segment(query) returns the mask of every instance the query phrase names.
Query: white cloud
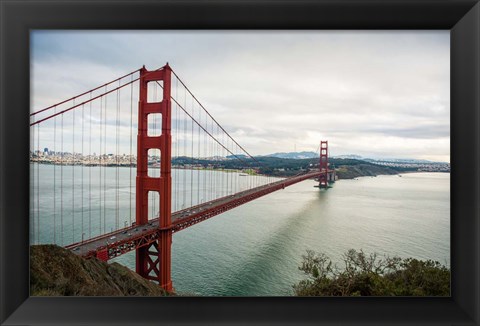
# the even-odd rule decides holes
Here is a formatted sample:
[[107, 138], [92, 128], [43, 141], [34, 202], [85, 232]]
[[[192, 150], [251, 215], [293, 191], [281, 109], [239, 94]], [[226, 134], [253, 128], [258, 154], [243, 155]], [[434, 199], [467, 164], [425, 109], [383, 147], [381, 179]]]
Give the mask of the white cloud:
[[[302, 150], [315, 150], [320, 139], [328, 139], [332, 154], [354, 153], [369, 156], [432, 158], [449, 161], [450, 96], [449, 91], [449, 31], [358, 31], [238, 32], [166, 31], [110, 32], [34, 31], [32, 35], [32, 107], [36, 110], [118, 77], [145, 64], [149, 70], [157, 68], [168, 62], [215, 118], [252, 154], [264, 154], [281, 151]], [[122, 109], [122, 117], [129, 117], [129, 108]]]

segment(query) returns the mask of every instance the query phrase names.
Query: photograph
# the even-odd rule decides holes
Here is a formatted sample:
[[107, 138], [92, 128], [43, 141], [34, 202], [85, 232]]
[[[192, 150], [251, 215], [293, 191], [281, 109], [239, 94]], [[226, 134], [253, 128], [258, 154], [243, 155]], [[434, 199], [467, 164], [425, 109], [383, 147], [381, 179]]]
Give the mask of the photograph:
[[451, 297], [451, 255], [451, 34], [448, 29], [410, 30], [107, 30], [30, 29], [29, 36], [30, 91], [29, 162], [29, 250], [30, 296], [161, 297]]

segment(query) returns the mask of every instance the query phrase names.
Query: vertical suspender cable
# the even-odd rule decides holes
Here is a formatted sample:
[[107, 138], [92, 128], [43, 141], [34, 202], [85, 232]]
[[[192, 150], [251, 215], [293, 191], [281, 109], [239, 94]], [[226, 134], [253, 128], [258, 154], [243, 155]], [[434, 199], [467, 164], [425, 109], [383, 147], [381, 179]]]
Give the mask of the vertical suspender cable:
[[[235, 189], [234, 191], [235, 183], [234, 185], [235, 177], [234, 167], [232, 164], [231, 171], [231, 177], [230, 175], [231, 184], [230, 189], [231, 187], [231, 193], [234, 194], [235, 194]], [[231, 140], [232, 152], [236, 153], [235, 148], [235, 146], [233, 142]]]
[[102, 184], [103, 178], [102, 168], [103, 158], [102, 154], [103, 140], [103, 95], [100, 99], [100, 118], [99, 122], [100, 126], [100, 138], [99, 145], [100, 143], [99, 156], [99, 208], [99, 234], [102, 234]]
[[[53, 208], [53, 222], [54, 226], [53, 231], [53, 236], [54, 240], [53, 243], [56, 244], [56, 167], [57, 163], [56, 160], [57, 156], [56, 137], [56, 130], [57, 118], [55, 115], [54, 122], [54, 147], [53, 151], [55, 160], [53, 166], [54, 172], [53, 177], [54, 175], [54, 193]], [[54, 112], [55, 114], [56, 112], [56, 107], [55, 105]]]
[[[225, 189], [224, 193], [224, 197], [228, 195], [228, 171], [227, 167], [228, 163], [228, 157], [227, 159], [228, 154], [227, 150], [224, 148], [223, 147], [223, 152], [225, 157], [224, 160], [224, 174], [223, 172], [224, 177], [224, 181], [223, 188]], [[227, 143], [225, 139], [225, 134], [222, 134], [222, 145], [225, 147], [227, 147]]]
[[225, 195], [225, 185], [224, 180], [225, 174], [224, 169], [225, 161], [224, 153], [225, 153], [224, 149], [222, 145], [224, 144], [224, 133], [219, 130], [219, 138], [220, 142], [219, 146], [221, 161], [221, 177], [220, 181], [221, 197], [224, 197]]
[[[224, 148], [225, 158], [225, 168], [224, 172], [225, 176], [225, 187], [224, 185], [225, 191], [225, 196], [228, 196], [229, 194], [228, 183], [229, 185], [229, 177], [228, 168], [229, 160], [228, 158], [229, 154], [227, 149], [225, 149]], [[228, 148], [228, 139], [225, 139], [225, 135], [223, 135], [223, 139], [222, 144], [227, 148]]]
[[[186, 200], [187, 194], [187, 179], [186, 181], [187, 175], [186, 166], [185, 166], [187, 155], [187, 121], [187, 116], [185, 112], [182, 114], [185, 116], [184, 123], [184, 139], [183, 150], [184, 154], [183, 171], [183, 205], [182, 209], [184, 209], [185, 208], [187, 199]], [[184, 106], [186, 109], [186, 89], [184, 92]]]
[[[89, 109], [89, 162], [89, 169], [88, 167], [89, 173], [89, 238], [91, 238], [92, 237], [91, 232], [91, 228], [92, 208], [92, 198], [91, 189], [92, 179], [91, 175], [92, 169], [92, 151], [91, 147], [92, 143], [92, 102], [90, 102]], [[92, 97], [92, 93], [90, 93], [90, 100]]]
[[[228, 169], [230, 170], [229, 175], [230, 183], [229, 190], [230, 194], [231, 194], [235, 193], [233, 191], [233, 179], [232, 168]], [[234, 150], [232, 145], [232, 151]], [[228, 142], [228, 137], [227, 140]]]
[[29, 231], [30, 243], [35, 245], [35, 237], [36, 205], [36, 194], [35, 196], [36, 188], [36, 172], [35, 174], [36, 162], [38, 161], [36, 153], [35, 136], [35, 127], [30, 127], [30, 144], [31, 158], [32, 160], [30, 164], [30, 173], [31, 173], [29, 181], [30, 183], [30, 205], [31, 205], [29, 225], [30, 229]]
[[[238, 176], [239, 174], [237, 170], [235, 173], [235, 192], [238, 192], [238, 186], [239, 188], [238, 180]], [[235, 151], [238, 153], [239, 152], [238, 147], [239, 146], [235, 145]]]
[[64, 161], [63, 163], [64, 153], [64, 143], [63, 139], [64, 127], [64, 114], [61, 114], [61, 164], [60, 162], [61, 170], [61, 185], [60, 189], [61, 203], [61, 244], [63, 247], [64, 243], [64, 236], [63, 217], [63, 169]]
[[[212, 200], [213, 196], [213, 189], [212, 182], [214, 174], [213, 165], [212, 163], [211, 168], [210, 170], [209, 168], [209, 181], [208, 179], [209, 187], [209, 200]], [[209, 158], [212, 159], [214, 155], [213, 152], [213, 140], [209, 138], [208, 141], [208, 146]], [[210, 123], [210, 134], [213, 134], [213, 125], [214, 124]], [[210, 119], [210, 121], [214, 121], [212, 120]]]
[[[221, 146], [219, 146], [219, 156], [221, 157], [221, 161], [220, 170], [221, 170], [220, 175], [220, 188], [221, 192], [220, 193], [220, 197], [224, 197], [224, 169], [223, 164], [224, 166], [223, 155], [224, 154], [223, 147]], [[223, 133], [221, 133], [221, 135], [219, 131], [219, 139], [221, 145], [223, 145]], [[217, 124], [217, 131], [219, 126]]]
[[[211, 164], [209, 163], [208, 169], [208, 178], [207, 182], [208, 184], [208, 188], [207, 186], [208, 192], [207, 190], [208, 201], [210, 201], [212, 197], [211, 196], [212, 190], [211, 183], [213, 171], [211, 169]], [[213, 159], [211, 158], [214, 156], [212, 155], [211, 146], [212, 140], [208, 138], [207, 139], [207, 155], [209, 162]], [[211, 135], [212, 133], [210, 129], [209, 131], [209, 128], [208, 117], [206, 122], [207, 126], [207, 130], [208, 130]]]
[[[117, 98], [116, 119], [116, 222], [115, 226], [117, 230], [119, 227], [119, 162], [119, 129], [119, 125], [120, 103], [120, 90], [117, 90]], [[119, 82], [119, 87], [120, 85], [120, 80]]]
[[[130, 100], [131, 98], [130, 105], [130, 144], [129, 165], [129, 175], [130, 173], [129, 182], [130, 182], [129, 187], [129, 225], [132, 225], [132, 214], [133, 216], [132, 207], [132, 149], [133, 145], [132, 142], [133, 140], [132, 136], [133, 130], [133, 83], [131, 84], [130, 95]], [[131, 76], [131, 80], [133, 80], [133, 73]]]
[[[104, 180], [103, 184], [104, 190], [103, 200], [104, 200], [103, 204], [104, 218], [104, 231], [106, 234], [107, 230], [107, 224], [106, 219], [107, 221], [106, 208], [106, 190], [107, 186], [106, 183], [107, 179], [106, 177], [108, 164], [104, 164], [104, 172], [103, 176]], [[104, 107], [104, 156], [106, 160], [108, 160], [107, 149], [106, 151], [107, 146], [106, 141], [107, 143], [107, 105], [108, 95], [105, 96]], [[105, 86], [105, 90], [106, 92], [106, 88]]]
[[[228, 152], [226, 149], [225, 152], [226, 157], [225, 164], [225, 179], [226, 183], [225, 188], [226, 189], [225, 194], [228, 195], [229, 195], [229, 190], [228, 188], [229, 184], [229, 180], [228, 165], [229, 161], [227, 160]], [[227, 138], [224, 144], [224, 146], [228, 148], [228, 138]]]
[[82, 137], [81, 154], [80, 159], [81, 157], [81, 166], [80, 164], [81, 170], [81, 220], [81, 230], [82, 234], [81, 235], [83, 241], [84, 229], [84, 163], [84, 112], [84, 105], [82, 105]]
[[[200, 204], [200, 170], [199, 166], [200, 158], [200, 126], [198, 126], [198, 136], [197, 143], [198, 141], [197, 152], [198, 156], [197, 167], [197, 204]], [[198, 111], [199, 115], [199, 124], [200, 122], [200, 107]]]
[[[214, 193], [214, 198], [216, 199], [218, 196], [217, 191], [218, 193], [218, 180], [220, 176], [219, 170], [218, 157], [218, 143], [214, 141], [213, 146], [215, 161], [215, 169], [214, 186], [213, 185]], [[214, 137], [217, 138], [217, 136], [218, 138], [216, 125], [214, 126], [212, 126], [212, 127], [214, 131]]]
[[[215, 165], [215, 161], [213, 161], [212, 171], [211, 176], [210, 182], [211, 196], [211, 200], [215, 198], [215, 192], [214, 181], [216, 177]], [[215, 143], [213, 139], [210, 141], [211, 149], [211, 155], [214, 160], [215, 154]], [[211, 134], [214, 135], [214, 130], [213, 119], [211, 119]]]
[[[191, 122], [191, 156], [190, 179], [190, 184], [191, 182], [190, 189], [191, 199], [190, 206], [193, 206], [193, 163], [194, 165], [193, 158], [194, 156], [193, 152], [194, 144], [193, 146], [194, 130], [194, 123], [192, 119]], [[192, 97], [192, 116], [194, 116], [193, 99]]]
[[[218, 180], [216, 183], [216, 189], [217, 195], [218, 197], [222, 197], [221, 179], [223, 176], [221, 164], [222, 164], [221, 159], [221, 148], [217, 142], [216, 146], [217, 156], [218, 163], [219, 161], [218, 168], [218, 172], [219, 170], [218, 176]], [[216, 124], [216, 137], [219, 141], [219, 137], [220, 138], [218, 125]]]
[[[207, 166], [208, 156], [207, 139], [207, 135], [205, 132], [203, 133], [204, 137], [204, 175], [203, 187], [204, 191], [203, 197], [205, 202], [207, 201], [207, 187], [206, 183], [207, 177]], [[208, 126], [207, 123], [207, 115], [205, 115], [205, 126], [206, 130]]]
[[[37, 165], [37, 175], [36, 173], [37, 181], [37, 243], [40, 243], [40, 207], [39, 203], [40, 189], [40, 178], [39, 180], [40, 174], [39, 168], [40, 166], [40, 162], [38, 162]], [[37, 131], [37, 137], [38, 151], [40, 154], [40, 124], [38, 124]]]
[[[76, 242], [75, 241], [75, 111], [77, 110], [73, 110], [72, 113], [72, 141], [73, 145], [72, 153], [73, 157], [72, 168], [72, 243]], [[75, 100], [73, 100], [73, 105], [75, 105]]]
[[[179, 112], [178, 105], [175, 100], [175, 107], [176, 113], [175, 111], [176, 119], [175, 135], [176, 141], [176, 151], [175, 155], [177, 160], [177, 165], [178, 165], [179, 151]], [[178, 175], [179, 173], [178, 166], [175, 169], [175, 189], [176, 193], [175, 198], [175, 211], [179, 210], [178, 204], [179, 206], [179, 179]], [[178, 80], [179, 79], [175, 78], [175, 98], [178, 99]]]

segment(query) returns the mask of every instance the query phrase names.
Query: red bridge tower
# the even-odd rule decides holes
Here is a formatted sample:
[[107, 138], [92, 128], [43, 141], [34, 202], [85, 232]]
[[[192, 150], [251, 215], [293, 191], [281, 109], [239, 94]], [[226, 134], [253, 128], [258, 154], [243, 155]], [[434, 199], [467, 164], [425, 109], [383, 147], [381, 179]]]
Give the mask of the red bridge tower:
[[319, 170], [322, 172], [319, 177], [319, 188], [328, 188], [328, 141], [322, 141], [321, 140], [320, 145]]
[[[159, 192], [159, 219], [158, 240], [136, 250], [136, 272], [143, 277], [157, 282], [164, 289], [169, 292], [173, 290], [171, 278], [171, 244], [172, 240], [171, 219], [171, 96], [171, 69], [167, 63], [162, 69], [153, 71], [147, 71], [144, 66], [140, 71], [137, 152], [136, 201], [136, 225], [140, 226], [148, 223], [148, 192]], [[148, 149], [160, 149], [161, 160], [160, 167], [160, 177], [148, 177]], [[148, 114], [162, 114], [162, 130], [160, 136], [148, 136]], [[163, 81], [163, 98], [161, 102], [148, 102], [148, 83]]]

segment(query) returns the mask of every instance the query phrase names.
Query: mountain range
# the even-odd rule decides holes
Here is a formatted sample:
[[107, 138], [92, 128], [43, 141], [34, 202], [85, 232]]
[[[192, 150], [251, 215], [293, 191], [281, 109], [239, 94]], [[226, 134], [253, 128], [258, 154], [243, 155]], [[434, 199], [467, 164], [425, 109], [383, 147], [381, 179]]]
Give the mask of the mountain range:
[[317, 153], [310, 151], [303, 151], [301, 152], [282, 152], [265, 155], [263, 156], [270, 157], [284, 158], [293, 159], [302, 159], [315, 158], [319, 157], [318, 153]]
[[[361, 160], [374, 163], [375, 162], [381, 162], [404, 163], [414, 163], [418, 164], [427, 163], [444, 163], [442, 162], [435, 162], [427, 160], [419, 159], [392, 158], [369, 158], [354, 154], [348, 154], [342, 155], [332, 156], [332, 158], [345, 159], [352, 159]], [[265, 155], [262, 157], [271, 157], [291, 159], [301, 159], [318, 158], [319, 154], [315, 152], [311, 151], [302, 151], [300, 152], [281, 152]]]

